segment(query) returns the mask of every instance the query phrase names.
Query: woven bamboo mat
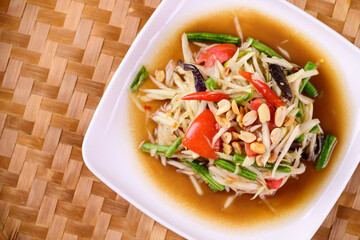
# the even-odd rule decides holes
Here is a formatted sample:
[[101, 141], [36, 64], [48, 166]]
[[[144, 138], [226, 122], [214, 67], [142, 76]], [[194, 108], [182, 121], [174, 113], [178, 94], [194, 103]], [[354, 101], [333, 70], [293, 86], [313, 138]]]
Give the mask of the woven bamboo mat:
[[[182, 238], [145, 215], [115, 193], [95, 177], [84, 165], [81, 152], [82, 141], [90, 120], [108, 83], [135, 37], [161, 0], [0, 0], [0, 202], [0, 239], [135, 239], [160, 239], [173, 240]], [[360, 234], [360, 193], [358, 186], [360, 182], [360, 168], [358, 167], [353, 177], [331, 212], [315, 235], [313, 239], [357, 239]], [[360, 48], [360, 0], [292, 0], [291, 2], [314, 16], [340, 33]]]

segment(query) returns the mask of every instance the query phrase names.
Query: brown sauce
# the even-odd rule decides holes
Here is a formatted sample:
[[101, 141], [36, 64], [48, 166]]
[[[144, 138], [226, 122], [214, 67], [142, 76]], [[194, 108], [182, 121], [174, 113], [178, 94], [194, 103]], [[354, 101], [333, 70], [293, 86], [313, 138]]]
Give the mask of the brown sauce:
[[[321, 59], [326, 60], [318, 69], [320, 74], [310, 80], [320, 93], [314, 105], [314, 118], [319, 118], [323, 129], [326, 133], [330, 133], [338, 137], [338, 143], [332, 155], [330, 163], [324, 170], [318, 171], [314, 170], [314, 163], [306, 163], [307, 168], [305, 174], [299, 175], [299, 179], [291, 179], [274, 196], [267, 199], [268, 203], [275, 209], [275, 213], [269, 210], [268, 206], [260, 199], [250, 200], [251, 196], [246, 195], [236, 198], [229, 208], [223, 210], [225, 200], [234, 193], [212, 192], [206, 185], [202, 184], [203, 196], [198, 196], [188, 176], [175, 172], [175, 168], [162, 166], [159, 160], [154, 159], [147, 154], [139, 152], [139, 158], [135, 161], [140, 161], [147, 178], [149, 178], [157, 188], [179, 206], [183, 207], [192, 216], [229, 226], [237, 226], [237, 228], [247, 228], [251, 226], [257, 226], [294, 216], [302, 209], [308, 206], [329, 178], [329, 176], [341, 160], [341, 154], [345, 147], [348, 128], [347, 106], [343, 92], [344, 87], [341, 83], [340, 73], [335, 71], [335, 63], [310, 40], [279, 21], [253, 11], [248, 11], [243, 15], [240, 10], [238, 16], [244, 37], [250, 36], [261, 41], [274, 49], [279, 46], [288, 51], [291, 57], [291, 62], [304, 66], [307, 61], [317, 62]], [[156, 69], [164, 69], [169, 59], [183, 59], [181, 48], [181, 33], [186, 32], [202, 32], [225, 33], [237, 36], [231, 11], [215, 14], [211, 14], [211, 17], [198, 18], [180, 27], [178, 31], [158, 46], [159, 51], [154, 55], [154, 59], [146, 65], [152, 75]], [[145, 126], [144, 114], [132, 105], [129, 115], [132, 124], [131, 129], [134, 134], [134, 147], [139, 146], [140, 142], [147, 139], [147, 132], [143, 129], [151, 129], [155, 126]], [[149, 81], [141, 88], [153, 87]], [[289, 40], [285, 43], [279, 44], [285, 40]]]

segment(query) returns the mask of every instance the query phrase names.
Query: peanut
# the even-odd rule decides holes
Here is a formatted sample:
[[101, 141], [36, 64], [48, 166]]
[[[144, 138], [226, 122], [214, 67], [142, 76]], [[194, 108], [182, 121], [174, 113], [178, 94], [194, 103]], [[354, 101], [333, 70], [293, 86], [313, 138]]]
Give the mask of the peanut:
[[277, 109], [275, 113], [275, 117], [274, 121], [276, 126], [279, 127], [281, 127], [282, 126], [286, 116], [286, 107], [282, 106], [278, 108]]
[[233, 148], [235, 153], [240, 154], [242, 154], [242, 151], [241, 146], [239, 142], [232, 142], [232, 144], [231, 144]]
[[295, 123], [295, 118], [292, 116], [288, 116], [290, 117], [287, 117], [285, 122], [284, 125], [286, 127], [293, 125], [294, 121]]
[[231, 122], [227, 119], [225, 117], [215, 116], [215, 118], [218, 124], [222, 127], [226, 128], [230, 128], [231, 126]]
[[255, 160], [257, 165], [262, 167], [263, 165], [264, 167], [263, 159], [263, 155], [259, 155], [255, 157]]
[[236, 115], [230, 108], [229, 112], [228, 110], [226, 114], [226, 119], [228, 119], [230, 121], [234, 119], [235, 119]]
[[252, 124], [256, 121], [257, 117], [257, 112], [253, 110], [245, 114], [242, 120], [244, 126], [248, 126]]
[[232, 150], [232, 146], [227, 143], [224, 143], [222, 144], [223, 148], [223, 152], [226, 154], [231, 154], [233, 149]]
[[270, 137], [272, 144], [276, 144], [280, 142], [282, 133], [280, 128], [274, 128], [271, 132]]
[[228, 143], [230, 143], [232, 139], [232, 134], [229, 132], [225, 132], [221, 137], [221, 140], [222, 138], [223, 142]]
[[241, 114], [240, 113], [237, 103], [235, 100], [232, 100], [231, 104], [232, 108], [232, 111], [237, 115]]
[[264, 103], [262, 104], [261, 104], [257, 111], [258, 111], [259, 119], [261, 123], [266, 123], [264, 122], [270, 121], [270, 111], [268, 106], [266, 106], [268, 105]]
[[162, 70], [158, 71], [155, 72], [156, 78], [157, 81], [162, 82], [165, 80], [165, 72]]
[[228, 76], [230, 74], [231, 70], [229, 67], [225, 67], [224, 69], [223, 67], [222, 73], [224, 76]]
[[248, 143], [250, 143], [256, 140], [256, 136], [253, 134], [249, 132], [245, 131], [241, 131], [240, 134], [239, 138], [245, 142]]
[[254, 142], [250, 144], [250, 148], [253, 152], [258, 154], [262, 154], [266, 152], [266, 148], [264, 144], [259, 142]]
[[224, 99], [219, 102], [218, 103], [218, 107], [219, 107], [216, 113], [216, 115], [220, 115], [226, 112], [230, 109], [230, 101], [229, 101], [225, 99]]

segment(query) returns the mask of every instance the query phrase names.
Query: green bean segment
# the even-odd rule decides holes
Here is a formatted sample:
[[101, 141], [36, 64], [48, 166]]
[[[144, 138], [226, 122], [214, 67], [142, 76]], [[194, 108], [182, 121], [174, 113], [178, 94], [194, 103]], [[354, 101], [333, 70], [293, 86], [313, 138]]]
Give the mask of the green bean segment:
[[[286, 166], [278, 166], [276, 170], [277, 171], [286, 173], [290, 173], [291, 172], [291, 168]], [[266, 163], [264, 167], [260, 166], [255, 163], [253, 165], [254, 167], [263, 168], [270, 170], [274, 170], [273, 169], [275, 165], [274, 164]], [[289, 164], [284, 164], [287, 165]]]
[[252, 41], [251, 45], [258, 50], [265, 53], [266, 54], [271, 57], [275, 56], [281, 59], [283, 58], [282, 56], [272, 49], [264, 44], [250, 37], [249, 36], [248, 40], [252, 40]]
[[184, 138], [180, 137], [168, 148], [168, 150], [166, 152], [165, 156], [168, 158], [170, 158], [176, 151], [181, 144], [182, 143], [182, 139]]
[[[235, 173], [236, 169], [236, 166], [233, 164], [225, 160], [219, 159], [214, 161], [214, 164], [220, 167], [233, 173]], [[254, 181], [256, 181], [257, 177], [257, 174], [251, 171], [241, 168], [239, 168], [239, 172], [236, 174], [247, 179]]]
[[211, 91], [218, 89], [218, 87], [213, 78], [208, 78], [205, 82], [207, 86], [207, 88]]
[[130, 87], [131, 92], [136, 92], [139, 87], [148, 75], [148, 73], [145, 67], [146, 66], [142, 66], [141, 68], [136, 75]]
[[321, 151], [315, 167], [318, 170], [322, 169], [326, 167], [328, 163], [332, 152], [337, 142], [337, 138], [335, 136], [328, 134], [326, 134], [323, 147]]
[[304, 114], [303, 105], [301, 101], [299, 101], [298, 104], [299, 111], [298, 112], [296, 115], [296, 117], [300, 118], [301, 120], [303, 118]]
[[190, 165], [194, 170], [195, 172], [199, 174], [204, 181], [209, 184], [211, 189], [213, 190], [217, 190], [222, 191], [225, 189], [225, 186], [221, 184], [214, 180], [206, 167], [202, 165], [200, 165], [198, 161], [194, 161], [190, 162], [191, 161], [186, 161], [186, 163]]
[[232, 160], [233, 162], [242, 164], [244, 161], [246, 157], [246, 155], [243, 155], [235, 153], [232, 158]]
[[310, 131], [310, 133], [316, 133], [320, 131], [319, 125], [315, 125]]
[[318, 93], [315, 87], [309, 82], [308, 81], [304, 88], [304, 90], [309, 96], [314, 97], [318, 96]]
[[304, 140], [304, 136], [302, 133], [300, 136], [294, 139], [294, 141], [301, 142], [305, 141]]
[[237, 104], [241, 104], [243, 102], [248, 100], [252, 97], [252, 93], [249, 93], [244, 96], [240, 96], [234, 99], [237, 103]]
[[157, 152], [167, 152], [170, 147], [171, 146], [165, 145], [158, 145], [150, 143], [145, 142], [141, 147], [141, 150], [145, 152], [150, 152], [150, 150], [155, 149], [157, 149]]
[[223, 34], [205, 33], [186, 33], [187, 37], [189, 41], [211, 42], [220, 43], [231, 43], [237, 45], [239, 42], [239, 38], [227, 34]]
[[[302, 78], [302, 83], [299, 89], [299, 91], [301, 94], [303, 90], [310, 96], [314, 97], [318, 95], [318, 93], [315, 87], [309, 82], [310, 78], [311, 77], [307, 77], [303, 79]], [[313, 70], [317, 68], [317, 66], [315, 63], [311, 62], [307, 62], [304, 68], [304, 72], [305, 71]]]

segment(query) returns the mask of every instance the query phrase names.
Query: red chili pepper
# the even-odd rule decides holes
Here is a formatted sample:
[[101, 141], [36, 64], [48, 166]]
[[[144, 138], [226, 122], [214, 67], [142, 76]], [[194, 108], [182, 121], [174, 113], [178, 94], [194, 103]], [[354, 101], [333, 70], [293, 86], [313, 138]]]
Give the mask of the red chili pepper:
[[200, 54], [196, 60], [196, 64], [204, 64], [204, 67], [209, 68], [207, 67], [211, 67], [214, 65], [216, 60], [218, 60], [222, 63], [230, 59], [235, 53], [237, 49], [236, 45], [232, 44], [220, 44], [206, 50]]
[[212, 141], [213, 137], [217, 134], [219, 128], [214, 116], [212, 112], [208, 109], [199, 114], [193, 121], [189, 127], [182, 142], [185, 147], [200, 155], [201, 156], [206, 158], [217, 159], [218, 157], [215, 151], [218, 151], [220, 145], [217, 141], [213, 149], [212, 145]]
[[229, 97], [228, 95], [222, 92], [216, 91], [207, 91], [205, 92], [198, 92], [186, 95], [181, 98], [183, 100], [201, 100], [218, 102], [224, 99], [228, 99]]
[[268, 180], [270, 179], [265, 179], [265, 180], [267, 184], [268, 189], [275, 189], [275, 190], [279, 188], [280, 188], [280, 187], [282, 183], [283, 179], [274, 179]]
[[239, 71], [239, 74], [251, 83], [257, 90], [269, 103], [278, 108], [279, 107], [284, 105], [285, 104], [272, 90], [267, 84], [257, 79], [253, 79], [252, 77], [252, 73], [249, 72]]
[[250, 143], [245, 143], [245, 151], [247, 156], [249, 157], [253, 157], [258, 155], [257, 153], [253, 152], [250, 148]]
[[151, 106], [145, 105], [144, 108], [146, 110], [151, 111], [152, 107], [151, 109]]

